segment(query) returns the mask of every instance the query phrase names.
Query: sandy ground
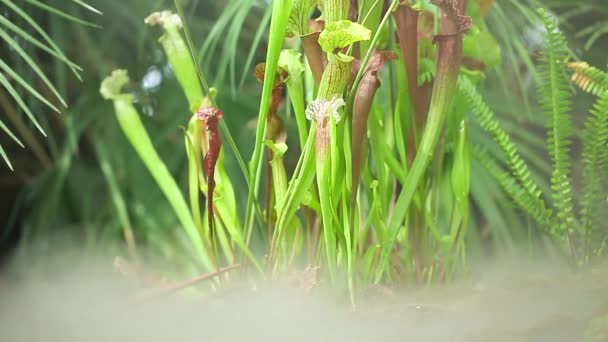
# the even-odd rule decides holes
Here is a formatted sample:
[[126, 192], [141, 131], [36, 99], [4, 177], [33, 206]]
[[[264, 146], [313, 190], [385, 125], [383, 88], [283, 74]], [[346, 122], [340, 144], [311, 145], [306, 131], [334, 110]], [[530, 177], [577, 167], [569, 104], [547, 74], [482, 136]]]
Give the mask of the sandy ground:
[[11, 270], [0, 273], [0, 342], [27, 342], [168, 341], [606, 341], [608, 325], [601, 326], [593, 333], [589, 322], [608, 313], [608, 265], [597, 266], [575, 273], [564, 266], [538, 261], [534, 262], [508, 259], [487, 264], [467, 279], [450, 285], [419, 290], [409, 290], [396, 294], [381, 293], [360, 298], [357, 311], [353, 312], [348, 306], [331, 299], [323, 290], [305, 294], [301, 289], [287, 286], [253, 286], [246, 284], [204, 299], [173, 294], [144, 300], [133, 300], [140, 284], [127, 277], [118, 274], [98, 261], [64, 274], [29, 275]]

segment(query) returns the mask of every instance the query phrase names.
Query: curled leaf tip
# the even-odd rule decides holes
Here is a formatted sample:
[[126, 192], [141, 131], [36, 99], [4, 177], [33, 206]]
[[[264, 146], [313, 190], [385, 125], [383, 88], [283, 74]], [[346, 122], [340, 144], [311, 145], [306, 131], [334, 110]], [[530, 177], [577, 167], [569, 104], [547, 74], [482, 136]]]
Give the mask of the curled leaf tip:
[[127, 70], [119, 69], [113, 71], [110, 76], [106, 77], [102, 82], [100, 88], [100, 93], [104, 99], [108, 100], [112, 100], [121, 94], [121, 90], [123, 86], [127, 84], [130, 81]]
[[145, 19], [145, 23], [151, 26], [162, 25], [166, 28], [170, 26], [180, 28], [182, 27], [182, 23], [181, 19], [178, 14], [176, 14], [168, 10], [164, 10], [166, 11], [155, 12], [151, 14]]
[[298, 36], [304, 36], [312, 32], [309, 26], [309, 21], [310, 15], [316, 7], [317, 5], [315, 0], [295, 0], [293, 4], [290, 16], [287, 25], [287, 34], [289, 37]]
[[211, 106], [209, 107], [200, 108], [197, 112], [198, 119], [204, 122], [207, 130], [210, 130], [211, 127], [216, 127], [220, 120], [223, 116], [223, 114], [217, 107]]
[[[366, 73], [372, 73], [380, 71], [384, 66], [387, 61], [392, 60], [398, 59], [398, 55], [394, 52], [390, 50], [374, 50], [374, 51], [364, 71]], [[361, 61], [357, 60], [353, 60], [352, 69], [353, 73], [357, 73], [361, 67]]]
[[[278, 87], [285, 82], [289, 75], [288, 71], [283, 68], [279, 65], [276, 73], [274, 82], [272, 87]], [[257, 64], [254, 70], [254, 76], [258, 81], [263, 83], [265, 79], [266, 65], [264, 62]]]
[[282, 50], [279, 59], [278, 66], [283, 69], [287, 72], [289, 76], [298, 76], [302, 74], [305, 70], [304, 64], [301, 61], [302, 54], [295, 50], [291, 49], [285, 49], [287, 50]]
[[371, 39], [371, 31], [362, 25], [352, 22], [349, 20], [341, 20], [328, 24], [319, 36], [319, 43], [324, 52], [333, 53], [351, 45], [352, 44], [357, 42]]
[[339, 122], [341, 118], [338, 110], [343, 106], [345, 106], [345, 102], [342, 97], [336, 95], [330, 100], [319, 98], [309, 104], [305, 111], [306, 117], [309, 120], [314, 120], [319, 122], [329, 115], [333, 117], [336, 122]]
[[472, 18], [462, 13], [458, 7], [458, 0], [431, 0], [431, 3], [440, 8], [447, 17], [455, 23], [457, 30], [456, 32], [444, 34], [440, 36], [436, 36], [436, 39], [447, 36], [451, 36], [461, 34], [467, 31], [471, 28], [472, 24]]

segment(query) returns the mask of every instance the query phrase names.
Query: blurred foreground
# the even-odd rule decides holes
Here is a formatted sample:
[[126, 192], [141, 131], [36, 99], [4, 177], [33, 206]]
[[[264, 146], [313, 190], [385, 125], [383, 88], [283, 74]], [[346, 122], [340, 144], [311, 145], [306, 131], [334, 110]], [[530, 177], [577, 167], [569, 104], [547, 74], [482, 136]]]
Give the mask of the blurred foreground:
[[264, 285], [250, 281], [230, 285], [225, 289], [204, 298], [188, 296], [183, 292], [143, 298], [134, 296], [142, 291], [140, 280], [116, 271], [109, 258], [101, 258], [85, 261], [72, 257], [61, 260], [62, 267], [57, 267], [57, 259], [46, 271], [27, 271], [24, 267], [10, 266], [0, 274], [0, 341], [14, 342], [23, 341], [73, 342], [90, 341], [298, 341], [401, 341], [405, 339], [415, 341], [604, 341], [608, 339], [608, 265], [599, 265], [574, 273], [566, 265], [517, 257], [506, 257], [491, 263], [472, 265], [475, 271], [468, 279], [446, 286], [395, 293], [387, 289], [375, 289], [359, 300], [356, 312], [336, 301], [319, 287], [310, 292], [288, 284]]

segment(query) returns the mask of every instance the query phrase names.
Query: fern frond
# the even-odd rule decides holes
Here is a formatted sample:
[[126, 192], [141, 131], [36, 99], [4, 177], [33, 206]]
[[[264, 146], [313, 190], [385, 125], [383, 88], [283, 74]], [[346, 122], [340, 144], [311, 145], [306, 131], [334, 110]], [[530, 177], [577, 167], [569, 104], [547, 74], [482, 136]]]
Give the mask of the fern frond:
[[[606, 177], [606, 170], [605, 168], [608, 163], [608, 89], [600, 97], [590, 112], [591, 114], [586, 122], [583, 137], [583, 144], [584, 144], [582, 157], [583, 167], [583, 190], [581, 214], [581, 223], [585, 230], [587, 238], [603, 224], [599, 218], [601, 213], [600, 210], [605, 207], [606, 196], [607, 196], [603, 181]], [[600, 205], [604, 202], [604, 206]]]
[[501, 126], [494, 113], [485, 102], [472, 82], [465, 76], [459, 77], [458, 86], [459, 92], [463, 94], [469, 106], [469, 108], [475, 116], [484, 130], [492, 135], [493, 139], [497, 143], [504, 154], [507, 163], [512, 174], [520, 186], [525, 190], [525, 194], [530, 197], [529, 201], [534, 202], [534, 206], [543, 211], [546, 207], [545, 203], [541, 196], [542, 192], [532, 178], [526, 163], [521, 157], [516, 145], [512, 141], [510, 137]]
[[553, 226], [552, 214], [551, 210], [547, 208], [528, 194], [526, 189], [520, 183], [517, 178], [507, 171], [502, 168], [484, 149], [479, 146], [474, 146], [472, 150], [472, 155], [493, 178], [497, 181], [508, 196], [513, 200], [517, 207], [528, 215], [542, 227], [548, 229]]
[[571, 80], [584, 91], [597, 96], [602, 95], [608, 88], [608, 73], [594, 67], [585, 62], [573, 62], [568, 64], [568, 66], [573, 72]]
[[549, 152], [553, 165], [553, 170], [551, 180], [552, 197], [559, 222], [556, 233], [567, 233], [570, 238], [571, 248], [573, 248], [572, 236], [574, 232], [575, 219], [573, 209], [570, 169], [571, 161], [570, 150], [572, 130], [572, 125], [570, 116], [571, 106], [571, 93], [569, 87], [569, 80], [566, 73], [566, 62], [569, 57], [566, 41], [563, 35], [557, 26], [553, 17], [544, 10], [539, 10], [547, 32], [547, 45], [541, 59], [540, 71], [541, 81], [539, 89], [541, 106], [547, 117], [548, 141]]

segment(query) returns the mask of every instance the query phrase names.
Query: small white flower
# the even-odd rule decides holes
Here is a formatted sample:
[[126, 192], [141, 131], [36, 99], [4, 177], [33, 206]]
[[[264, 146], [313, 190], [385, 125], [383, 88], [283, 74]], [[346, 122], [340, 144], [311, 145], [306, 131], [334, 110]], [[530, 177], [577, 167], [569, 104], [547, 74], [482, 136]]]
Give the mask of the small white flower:
[[318, 98], [308, 105], [305, 111], [306, 117], [308, 120], [312, 120], [319, 121], [329, 115], [333, 116], [333, 117], [336, 122], [339, 122], [341, 118], [337, 110], [346, 104], [342, 97], [335, 95], [331, 100], [329, 100], [322, 98]]

